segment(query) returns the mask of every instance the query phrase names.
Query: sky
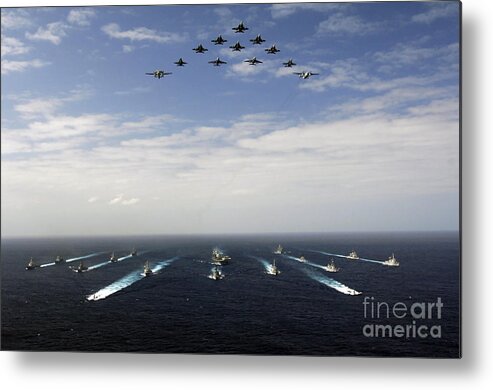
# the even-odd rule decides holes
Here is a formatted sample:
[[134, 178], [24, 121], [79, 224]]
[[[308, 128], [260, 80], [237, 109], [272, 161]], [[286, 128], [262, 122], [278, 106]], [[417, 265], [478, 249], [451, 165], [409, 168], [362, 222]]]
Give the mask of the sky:
[[[1, 21], [1, 236], [102, 235], [373, 231], [459, 230], [459, 3], [441, 2], [319, 3], [2, 8]], [[173, 73], [160, 79], [144, 74], [159, 69]], [[241, 21], [250, 29], [238, 34], [231, 29]], [[292, 73], [303, 71], [319, 73], [305, 80]], [[238, 40], [246, 48], [238, 53], [228, 48]], [[228, 63], [216, 68], [207, 62], [219, 57]], [[243, 61], [254, 56], [264, 62], [254, 67]], [[198, 55], [192, 49], [201, 42], [209, 51]], [[266, 42], [255, 46], [249, 41], [260, 33]], [[228, 42], [216, 46], [210, 41], [221, 34]], [[265, 52], [273, 43], [281, 51], [273, 55]], [[289, 69], [282, 65], [291, 57], [297, 65]], [[181, 68], [174, 64], [181, 56], [188, 64]]]

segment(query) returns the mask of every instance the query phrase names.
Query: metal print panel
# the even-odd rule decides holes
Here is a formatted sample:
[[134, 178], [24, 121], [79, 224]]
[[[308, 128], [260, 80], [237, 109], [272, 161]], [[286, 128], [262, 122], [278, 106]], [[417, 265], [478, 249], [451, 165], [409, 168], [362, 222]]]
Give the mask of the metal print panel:
[[460, 2], [421, 2], [315, 3], [2, 8], [1, 344], [2, 350], [347, 356], [460, 358]]

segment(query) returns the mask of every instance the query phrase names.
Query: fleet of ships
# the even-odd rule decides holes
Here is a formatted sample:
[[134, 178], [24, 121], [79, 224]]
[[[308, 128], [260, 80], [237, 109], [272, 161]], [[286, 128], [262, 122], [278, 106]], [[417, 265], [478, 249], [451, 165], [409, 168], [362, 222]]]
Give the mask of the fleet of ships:
[[[208, 277], [214, 280], [222, 280], [225, 276], [220, 267], [229, 264], [231, 260], [230, 256], [226, 255], [223, 251], [216, 247], [212, 249], [211, 262], [214, 266], [211, 271]], [[385, 261], [381, 262], [382, 264], [387, 266], [396, 267], [400, 265], [393, 252], [392, 255]], [[336, 265], [332, 257], [327, 266], [323, 267], [327, 272], [334, 273], [338, 272], [340, 269]], [[267, 268], [267, 273], [271, 275], [278, 275], [281, 273], [276, 264], [275, 258], [272, 263]], [[73, 272], [81, 273], [87, 271], [88, 267], [81, 260], [77, 267], [72, 268]], [[143, 276], [147, 277], [153, 275], [153, 273], [148, 260], [144, 263]], [[337, 255], [338, 256], [347, 258], [349, 260], [359, 260], [360, 258], [355, 250], [352, 250], [347, 256]], [[32, 256], [26, 266], [26, 270], [32, 270], [39, 267]], [[284, 248], [279, 244], [277, 248], [274, 250], [274, 254], [281, 255], [285, 253]], [[61, 264], [65, 262], [65, 260], [62, 256], [58, 255], [53, 264]], [[111, 263], [118, 262], [118, 258], [113, 251], [109, 260]], [[130, 253], [129, 257], [137, 256], [137, 252], [135, 248]], [[298, 260], [303, 263], [308, 262], [304, 256], [300, 256]]]

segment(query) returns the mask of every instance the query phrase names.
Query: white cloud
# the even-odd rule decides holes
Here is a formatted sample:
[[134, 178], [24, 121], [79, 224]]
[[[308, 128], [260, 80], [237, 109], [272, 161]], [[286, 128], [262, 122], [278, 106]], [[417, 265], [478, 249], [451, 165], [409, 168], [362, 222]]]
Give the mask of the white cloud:
[[458, 16], [458, 13], [460, 5], [458, 2], [435, 2], [427, 4], [428, 10], [422, 13], [417, 14], [412, 17], [413, 22], [429, 24], [438, 19], [448, 17], [454, 15]]
[[1, 41], [1, 57], [19, 55], [25, 54], [25, 53], [29, 52], [30, 48], [26, 46], [23, 42], [16, 38], [6, 36], [2, 34]]
[[25, 99], [19, 98], [15, 100], [20, 102], [14, 105], [14, 110], [20, 114], [25, 119], [30, 119], [42, 117], [48, 117], [51, 115], [61, 107], [67, 103], [81, 100], [90, 96], [90, 92], [84, 88], [79, 88], [68, 92], [64, 97], [48, 97]]
[[123, 45], [122, 47], [122, 51], [125, 53], [130, 53], [134, 51], [135, 50], [135, 46], [129, 45]]
[[87, 201], [89, 202], [87, 203], [93, 203], [97, 201], [98, 201], [99, 197], [95, 196], [90, 197]]
[[412, 45], [402, 43], [397, 45], [393, 49], [383, 52], [375, 52], [374, 57], [376, 61], [391, 65], [393, 69], [399, 66], [410, 65], [425, 61], [433, 58], [449, 62], [457, 63], [459, 56], [459, 45], [455, 43], [439, 47], [419, 47]]
[[1, 13], [1, 22], [2, 34], [5, 30], [14, 29], [23, 29], [29, 27], [32, 23], [29, 18], [29, 14], [25, 10], [21, 9], [12, 9], [2, 8]]
[[[237, 229], [230, 217], [233, 212], [242, 222], [241, 227], [254, 230], [260, 226], [266, 227], [287, 208], [302, 207], [304, 214], [298, 217], [299, 224], [321, 227], [317, 221], [325, 215], [334, 215], [333, 204], [353, 204], [358, 199], [383, 199], [458, 191], [458, 122], [450, 114], [457, 102], [439, 100], [421, 104], [401, 115], [383, 113], [357, 114], [348, 119], [292, 124], [277, 123], [275, 114], [263, 113], [241, 118], [236, 122], [217, 127], [192, 127], [173, 136], [153, 136], [144, 140], [136, 133], [130, 139], [82, 149], [77, 146], [54, 153], [27, 155], [18, 154], [14, 160], [2, 159], [2, 193], [12, 207], [35, 195], [48, 209], [55, 188], [63, 181], [63, 197], [57, 206], [63, 209], [64, 199], [82, 198], [86, 200], [111, 188], [115, 195], [104, 202], [93, 202], [91, 207], [73, 211], [71, 221], [81, 221], [96, 212], [101, 218], [99, 228], [103, 232], [112, 231], [113, 225], [108, 221], [114, 220], [117, 205], [120, 224], [137, 220], [143, 221], [148, 232], [161, 232], [163, 218], [172, 226], [173, 232], [208, 231], [219, 222], [222, 229]], [[102, 130], [94, 141], [98, 144], [105, 139]], [[160, 198], [158, 209], [155, 203], [141, 200]], [[2, 149], [5, 137], [13, 132], [2, 132]], [[30, 138], [37, 144], [34, 132]], [[335, 217], [333, 223], [343, 222]], [[272, 229], [281, 228], [274, 223]], [[129, 207], [138, 204], [139, 208]]]
[[115, 23], [111, 23], [101, 27], [102, 31], [112, 38], [119, 39], [127, 39], [132, 42], [137, 41], [153, 41], [159, 43], [168, 43], [181, 42], [185, 39], [181, 34], [159, 31], [143, 27], [139, 27], [132, 29], [122, 31], [119, 25]]
[[132, 199], [124, 200], [120, 203], [123, 205], [133, 205], [141, 201], [140, 200], [139, 198], [130, 198]]
[[326, 20], [319, 23], [317, 30], [318, 33], [325, 34], [364, 34], [376, 31], [378, 27], [377, 23], [367, 22], [357, 16], [344, 14], [344, 13], [339, 12], [329, 16]]
[[73, 24], [75, 24], [81, 26], [89, 26], [90, 24], [90, 20], [96, 15], [94, 10], [89, 8], [85, 8], [81, 9], [72, 9], [69, 13], [67, 17], [67, 21]]
[[112, 205], [120, 203], [123, 199], [124, 194], [120, 194], [116, 196], [107, 203], [110, 205]]
[[68, 26], [61, 22], [54, 22], [46, 25], [47, 28], [39, 27], [37, 31], [33, 34], [26, 32], [25, 37], [31, 40], [35, 40], [48, 41], [56, 45], [59, 45], [64, 37], [67, 35], [66, 30]]
[[51, 63], [36, 59], [23, 61], [19, 61], [3, 60], [2, 58], [1, 65], [1, 74], [7, 74], [11, 72], [21, 72], [33, 68], [40, 68], [48, 65]]
[[305, 3], [285, 3], [283, 4], [273, 4], [270, 9], [272, 18], [277, 19], [284, 18], [290, 16], [295, 13], [302, 10], [306, 10], [320, 12], [335, 11], [335, 10], [347, 8], [347, 5], [343, 4]]
[[114, 205], [119, 204], [125, 206], [132, 205], [136, 204], [140, 202], [140, 198], [132, 197], [134, 198], [125, 199], [125, 195], [123, 194], [118, 194], [112, 199], [107, 203], [110, 205]]
[[50, 115], [61, 106], [63, 102], [59, 99], [55, 98], [38, 98], [36, 99], [32, 99], [28, 101], [24, 101], [14, 106], [14, 110], [19, 113], [26, 118], [32, 118], [42, 116]]

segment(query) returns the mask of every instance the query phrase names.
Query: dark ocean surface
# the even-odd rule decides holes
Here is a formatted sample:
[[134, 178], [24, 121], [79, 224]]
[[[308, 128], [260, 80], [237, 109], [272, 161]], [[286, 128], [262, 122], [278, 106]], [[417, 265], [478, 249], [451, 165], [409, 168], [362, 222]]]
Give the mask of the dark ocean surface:
[[[442, 357], [460, 357], [460, 254], [459, 233], [416, 233], [326, 234], [243, 236], [176, 236], [83, 238], [1, 239], [1, 349], [6, 350], [43, 351], [79, 351], [287, 355]], [[408, 309], [404, 318], [395, 318], [391, 309], [387, 318], [386, 306], [437, 303], [439, 297], [443, 305], [439, 319], [436, 305], [426, 312], [427, 318], [414, 318]], [[217, 281], [208, 277], [211, 271], [211, 250], [217, 246], [233, 259], [221, 268], [225, 278]], [[87, 256], [83, 261], [90, 268], [84, 273], [72, 272], [81, 260], [51, 266], [57, 254], [69, 259]], [[364, 331], [380, 325], [392, 327], [392, 335], [365, 336]], [[420, 337], [415, 331], [423, 325], [428, 331], [440, 329], [440, 337]], [[276, 276], [266, 273], [266, 267], [274, 258], [281, 273]], [[393, 252], [400, 263], [399, 268], [381, 265]], [[329, 273], [322, 268], [332, 258], [340, 269], [339, 273]], [[50, 264], [30, 271], [25, 269], [30, 256], [39, 264]], [[146, 259], [156, 273], [146, 278], [141, 275]], [[353, 248], [363, 260], [349, 260], [335, 255], [347, 255]], [[409, 335], [395, 336], [399, 326], [408, 327]], [[113, 250], [120, 260], [116, 263], [107, 262]], [[284, 247], [284, 255], [273, 254], [278, 244]], [[380, 318], [375, 318], [377, 301], [381, 303]], [[309, 261], [305, 264], [297, 260], [302, 254]], [[135, 246], [138, 256], [127, 256]], [[103, 300], [88, 300], [92, 293]], [[362, 295], [346, 295], [354, 289]], [[372, 319], [370, 302], [375, 310]]]

